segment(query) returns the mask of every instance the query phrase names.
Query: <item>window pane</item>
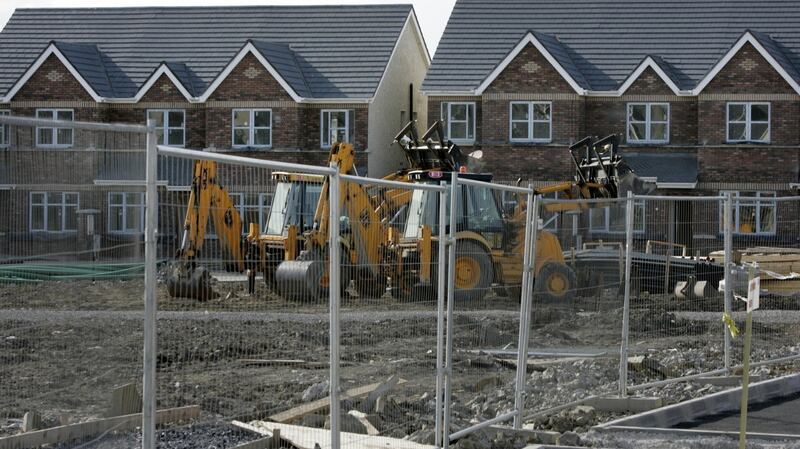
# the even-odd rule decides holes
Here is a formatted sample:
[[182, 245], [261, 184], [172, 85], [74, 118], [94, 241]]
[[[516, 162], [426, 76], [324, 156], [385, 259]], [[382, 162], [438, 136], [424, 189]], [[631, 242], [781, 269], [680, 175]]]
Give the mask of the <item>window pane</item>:
[[131, 231], [141, 232], [142, 208], [137, 206], [132, 207], [128, 206], [126, 210], [126, 230]]
[[546, 122], [535, 122], [533, 125], [534, 139], [550, 139], [550, 123]]
[[748, 204], [740, 206], [739, 211], [739, 233], [747, 234], [756, 232], [756, 209], [755, 205]]
[[179, 146], [184, 146], [184, 131], [181, 129], [170, 129], [168, 137], [168, 145]]
[[329, 112], [322, 112], [322, 145], [326, 146], [330, 145], [330, 116]]
[[512, 122], [512, 139], [529, 139], [528, 132], [529, 128], [527, 122]]
[[47, 231], [61, 231], [62, 217], [62, 209], [60, 205], [48, 205], [47, 208]]
[[234, 145], [249, 145], [249, 129], [234, 129]]
[[651, 134], [650, 139], [656, 141], [662, 141], [667, 139], [667, 125], [663, 123], [653, 123], [651, 126]]
[[58, 192], [48, 192], [47, 195], [47, 202], [52, 205], [54, 204], [58, 204], [60, 205], [62, 201], [62, 193]]
[[34, 206], [31, 211], [31, 230], [44, 230], [44, 206]]
[[254, 121], [256, 127], [271, 127], [271, 111], [256, 111]]
[[629, 117], [631, 121], [646, 121], [646, 105], [629, 105]]
[[76, 193], [64, 193], [64, 200], [65, 204], [74, 205], [78, 205], [78, 194]]
[[155, 121], [155, 126], [158, 127], [163, 127], [164, 123], [164, 112], [162, 111], [149, 111], [148, 114], [148, 118]]
[[77, 230], [77, 206], [69, 206], [65, 208], [65, 225], [64, 230], [68, 230], [72, 231]]
[[767, 122], [769, 119], [769, 106], [765, 104], [753, 104], [751, 111], [751, 121], [760, 121]]
[[635, 123], [631, 122], [633, 123], [629, 123], [629, 138], [632, 140], [646, 140], [646, 123]]
[[164, 139], [164, 129], [162, 128], [157, 128], [155, 132], [156, 134], [157, 140], [160, 144], [165, 142]]
[[341, 111], [339, 112], [335, 112], [330, 114], [331, 121], [330, 126], [333, 128], [344, 128], [346, 125], [346, 112]]
[[72, 121], [73, 119], [73, 112], [71, 111], [58, 111], [57, 114], [57, 119], [60, 120]]
[[168, 126], [174, 128], [180, 128], [184, 126], [184, 113], [180, 111], [171, 111], [169, 113]]
[[33, 204], [43, 204], [44, 200], [44, 193], [33, 193], [31, 196], [31, 200]]
[[120, 206], [113, 206], [109, 208], [109, 229], [112, 231], [123, 231], [122, 225], [123, 217], [123, 208]]
[[651, 106], [651, 121], [668, 121], [667, 105], [655, 104]]
[[645, 222], [644, 218], [645, 212], [645, 204], [640, 202], [635, 202], [634, 219], [634, 230], [639, 231], [644, 231], [645, 227]]
[[254, 145], [270, 145], [271, 135], [271, 131], [268, 129], [255, 129]]
[[753, 123], [751, 129], [751, 140], [756, 141], [768, 141], [770, 137], [769, 134], [769, 125], [766, 123]]
[[135, 193], [126, 193], [125, 198], [126, 196], [126, 202], [128, 206], [133, 206], [141, 204], [141, 193], [133, 192]]
[[467, 120], [467, 105], [461, 104], [455, 104], [451, 106], [451, 120]]
[[746, 109], [745, 105], [741, 104], [733, 104], [729, 106], [729, 121], [746, 121]]
[[737, 141], [746, 140], [746, 124], [742, 123], [730, 123], [729, 126], [729, 140], [733, 141]]
[[776, 226], [775, 208], [774, 203], [762, 203], [760, 209], [760, 227], [759, 231], [766, 233], [773, 233], [776, 231], [775, 224]]
[[607, 210], [591, 209], [590, 212], [590, 228], [593, 230], [605, 230], [605, 223]]
[[109, 203], [112, 205], [121, 205], [123, 200], [123, 194], [121, 193], [111, 193], [109, 197]]
[[38, 110], [37, 113], [37, 118], [44, 119], [52, 119], [53, 117], [53, 111], [47, 110]]
[[40, 145], [53, 145], [53, 128], [38, 128], [38, 140]]
[[549, 120], [550, 116], [550, 104], [534, 104], [534, 120]]
[[234, 127], [248, 127], [250, 122], [250, 115], [249, 111], [236, 111], [234, 114]]
[[466, 123], [451, 123], [451, 129], [450, 127], [451, 132], [450, 139], [466, 139], [466, 132], [467, 128]]
[[529, 120], [529, 104], [522, 104], [516, 103], [518, 104], [512, 104], [512, 120], [525, 120], [525, 121]]
[[57, 145], [72, 145], [72, 135], [73, 129], [57, 129]]
[[337, 130], [336, 131], [335, 140], [338, 142], [347, 142], [347, 130], [345, 129], [339, 129]]

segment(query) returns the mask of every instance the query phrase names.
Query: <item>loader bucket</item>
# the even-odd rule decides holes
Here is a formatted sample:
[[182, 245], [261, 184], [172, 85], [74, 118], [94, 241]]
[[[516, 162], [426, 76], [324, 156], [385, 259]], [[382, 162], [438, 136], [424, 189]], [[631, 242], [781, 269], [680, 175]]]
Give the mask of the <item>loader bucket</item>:
[[325, 261], [321, 260], [293, 260], [291, 261], [285, 261], [279, 264], [275, 272], [275, 281], [280, 295], [289, 300], [315, 300], [321, 297], [327, 290], [327, 270]]
[[216, 298], [219, 296], [212, 288], [210, 275], [207, 269], [201, 266], [193, 267], [184, 262], [173, 262], [168, 267], [168, 271], [166, 279], [167, 287], [169, 295], [174, 298], [185, 298], [203, 301]]
[[620, 198], [626, 198], [629, 192], [631, 192], [635, 195], [649, 195], [653, 193], [656, 188], [655, 183], [643, 181], [636, 173], [625, 164], [621, 164], [618, 168], [617, 195]]

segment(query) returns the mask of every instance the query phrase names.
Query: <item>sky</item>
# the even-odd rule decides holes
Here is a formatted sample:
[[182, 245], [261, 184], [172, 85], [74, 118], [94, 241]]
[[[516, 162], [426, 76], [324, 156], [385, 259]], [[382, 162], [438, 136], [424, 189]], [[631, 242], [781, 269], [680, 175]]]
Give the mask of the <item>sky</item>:
[[60, 7], [65, 8], [76, 7], [179, 6], [249, 5], [268, 4], [272, 5], [345, 4], [374, 4], [413, 3], [416, 12], [427, 44], [432, 57], [438, 44], [456, 0], [285, 0], [235, 0], [231, 1], [219, 0], [0, 0], [0, 27], [4, 27], [6, 23], [16, 8], [29, 8]]

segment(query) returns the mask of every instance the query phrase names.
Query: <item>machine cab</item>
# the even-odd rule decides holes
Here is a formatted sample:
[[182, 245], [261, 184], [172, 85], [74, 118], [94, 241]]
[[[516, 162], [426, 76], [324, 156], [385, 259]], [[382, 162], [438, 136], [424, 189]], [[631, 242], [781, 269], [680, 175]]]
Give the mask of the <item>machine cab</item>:
[[267, 236], [283, 236], [290, 226], [295, 226], [300, 234], [312, 229], [314, 217], [324, 180], [322, 176], [294, 174], [290, 173], [277, 173], [272, 176], [277, 182], [272, 204], [264, 231]]

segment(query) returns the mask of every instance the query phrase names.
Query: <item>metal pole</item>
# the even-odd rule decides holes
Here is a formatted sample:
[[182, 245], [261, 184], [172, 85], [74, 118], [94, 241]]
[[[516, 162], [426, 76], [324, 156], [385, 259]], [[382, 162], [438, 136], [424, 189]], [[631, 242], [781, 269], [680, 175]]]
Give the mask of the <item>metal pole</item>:
[[453, 327], [454, 317], [453, 313], [455, 294], [455, 271], [456, 249], [456, 228], [457, 222], [459, 189], [458, 176], [457, 172], [452, 172], [451, 176], [450, 191], [450, 206], [448, 247], [447, 298], [447, 320], [446, 343], [446, 363], [445, 374], [446, 372], [445, 392], [443, 440], [443, 449], [449, 449], [451, 416], [452, 386], [452, 362], [453, 340]]
[[[445, 256], [447, 251], [447, 234], [446, 230], [448, 191], [444, 190], [439, 193], [439, 208], [438, 223], [439, 229], [438, 256], [437, 261], [438, 267], [437, 290], [437, 332], [436, 367], [436, 405], [435, 428], [435, 448], [441, 448], [443, 439], [443, 396], [445, 371], [444, 370], [444, 337], [446, 290], [446, 284], [447, 268]], [[440, 185], [447, 186], [443, 180]]]
[[749, 302], [750, 298], [749, 292], [750, 288], [750, 283], [758, 274], [757, 263], [749, 267], [748, 286], [748, 308], [746, 318], [745, 339], [744, 343], [743, 364], [742, 379], [740, 425], [739, 444], [739, 449], [745, 449], [746, 445], [746, 438], [749, 395], [749, 379], [750, 359], [752, 328], [752, 309]]
[[[724, 227], [724, 312], [729, 315], [732, 310], [732, 306], [733, 292], [732, 287], [733, 280], [731, 275], [731, 271], [733, 267], [733, 248], [732, 237], [733, 233], [732, 192], [727, 192], [725, 196], [724, 205], [724, 215], [723, 213]], [[731, 367], [731, 338], [730, 334], [723, 325], [722, 330], [724, 337], [724, 366], [729, 376]]]
[[533, 294], [533, 288], [532, 275], [535, 269], [535, 259], [539, 214], [539, 196], [533, 194], [532, 186], [528, 186], [531, 190], [527, 197], [527, 205], [524, 252], [523, 257], [523, 271], [521, 291], [520, 324], [519, 332], [518, 353], [515, 394], [515, 406], [514, 429], [522, 429], [525, 396], [524, 394], [527, 372], [528, 344]]
[[[156, 280], [157, 276], [156, 261], [157, 257], [156, 236], [158, 220], [157, 165], [158, 161], [156, 133], [152, 130], [147, 133], [146, 160], [146, 214], [145, 237], [144, 310], [143, 388], [142, 435], [142, 449], [156, 449], [155, 437], [156, 427], [156, 359], [157, 355], [156, 334]], [[152, 129], [155, 125], [154, 120], [148, 120], [147, 126]]]
[[625, 265], [624, 304], [623, 310], [622, 339], [620, 348], [619, 385], [619, 394], [621, 398], [627, 396], [627, 360], [629, 329], [630, 299], [632, 276], [632, 260], [633, 238], [634, 212], [634, 201], [632, 192], [628, 192], [628, 196], [626, 200], [626, 232]]
[[329, 294], [330, 320], [329, 338], [330, 346], [330, 415], [331, 449], [340, 449], [340, 392], [339, 377], [340, 347], [339, 343], [340, 331], [340, 278], [341, 262], [339, 241], [340, 225], [340, 181], [337, 164], [333, 162], [329, 165], [337, 171], [329, 176]]

